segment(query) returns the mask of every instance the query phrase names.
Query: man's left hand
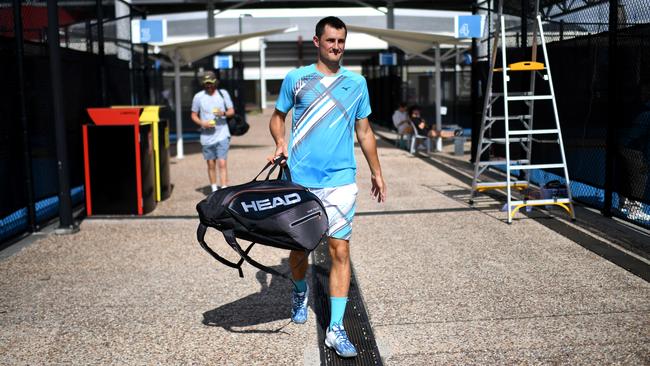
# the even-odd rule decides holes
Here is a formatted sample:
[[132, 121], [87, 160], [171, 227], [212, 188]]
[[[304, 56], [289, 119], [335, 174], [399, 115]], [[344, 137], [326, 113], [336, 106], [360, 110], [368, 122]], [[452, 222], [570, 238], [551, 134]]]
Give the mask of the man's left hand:
[[386, 198], [386, 185], [384, 181], [382, 176], [371, 175], [371, 185], [372, 183], [371, 191], [371, 195], [372, 199], [377, 201], [379, 203], [385, 202]]

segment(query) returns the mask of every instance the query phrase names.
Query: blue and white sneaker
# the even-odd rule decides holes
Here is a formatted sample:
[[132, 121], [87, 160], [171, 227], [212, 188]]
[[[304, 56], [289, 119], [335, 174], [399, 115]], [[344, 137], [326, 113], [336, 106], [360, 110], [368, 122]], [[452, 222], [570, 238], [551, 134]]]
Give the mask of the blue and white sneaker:
[[305, 292], [296, 292], [295, 287], [292, 292], [292, 309], [291, 318], [294, 323], [300, 324], [304, 324], [307, 320], [308, 311], [307, 307], [308, 301], [309, 286], [307, 285]]
[[335, 350], [335, 351], [338, 356], [346, 358], [351, 357], [357, 357], [357, 351], [353, 344], [349, 340], [347, 334], [342, 325], [338, 324], [334, 324], [327, 330], [325, 340], [325, 345], [330, 348]]

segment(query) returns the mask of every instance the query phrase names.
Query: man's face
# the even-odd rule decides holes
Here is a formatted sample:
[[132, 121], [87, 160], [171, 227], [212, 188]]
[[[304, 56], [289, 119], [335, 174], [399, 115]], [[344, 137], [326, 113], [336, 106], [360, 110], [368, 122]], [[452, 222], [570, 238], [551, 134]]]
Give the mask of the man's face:
[[346, 32], [345, 28], [337, 29], [329, 25], [325, 25], [324, 31], [320, 38], [314, 36], [313, 41], [315, 45], [319, 50], [319, 56], [320, 60], [335, 63], [339, 62], [344, 52], [345, 46]]
[[207, 92], [211, 94], [216, 88], [216, 87], [215, 83], [204, 83], [204, 87], [206, 91]]

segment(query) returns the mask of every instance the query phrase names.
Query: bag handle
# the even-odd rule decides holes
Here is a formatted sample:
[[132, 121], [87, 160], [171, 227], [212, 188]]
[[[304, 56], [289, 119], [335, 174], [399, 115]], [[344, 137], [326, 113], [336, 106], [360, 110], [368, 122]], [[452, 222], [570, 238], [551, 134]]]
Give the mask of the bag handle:
[[280, 179], [283, 172], [289, 181], [291, 181], [291, 175], [289, 169], [286, 165], [282, 166], [282, 162], [286, 162], [286, 158], [282, 155], [277, 155], [273, 160], [268, 162], [262, 169], [251, 181], [256, 181], [262, 173], [270, 167], [272, 167], [264, 180], [269, 180], [270, 176], [275, 169], [279, 166], [281, 167], [279, 174], [277, 179]]
[[286, 165], [277, 164], [272, 167], [269, 171], [265, 179], [265, 180], [269, 180], [270, 177], [274, 170], [276, 169], [278, 165], [281, 167], [278, 172], [278, 174], [276, 178], [276, 180], [281, 180], [284, 172], [284, 175], [288, 181], [291, 181], [291, 176], [290, 171], [287, 165], [285, 164]]

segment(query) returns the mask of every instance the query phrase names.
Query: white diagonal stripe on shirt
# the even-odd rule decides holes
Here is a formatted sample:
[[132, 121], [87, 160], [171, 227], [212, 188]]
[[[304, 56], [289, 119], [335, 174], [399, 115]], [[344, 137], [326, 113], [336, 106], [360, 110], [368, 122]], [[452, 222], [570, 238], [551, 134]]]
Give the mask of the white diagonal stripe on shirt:
[[319, 81], [326, 87], [328, 87], [337, 80], [338, 76], [325, 76]]
[[[329, 125], [329, 128], [331, 128], [341, 119], [342, 119], [345, 114], [345, 113], [341, 113], [339, 117]], [[346, 110], [346, 114], [350, 109], [354, 106], [361, 96], [361, 94], [360, 93], [357, 97]]]
[[296, 129], [292, 132], [296, 133], [303, 128], [302, 123], [306, 120], [310, 119], [317, 113], [319, 113], [323, 107], [330, 99], [327, 95], [323, 95], [317, 99], [312, 102], [295, 123]]
[[335, 107], [335, 103], [329, 99], [325, 101], [323, 106], [315, 111], [311, 116], [310, 114], [308, 121], [304, 125], [300, 127], [300, 131], [295, 135], [293, 141], [292, 148], [298, 144], [307, 134], [312, 127], [316, 124], [327, 114]]

